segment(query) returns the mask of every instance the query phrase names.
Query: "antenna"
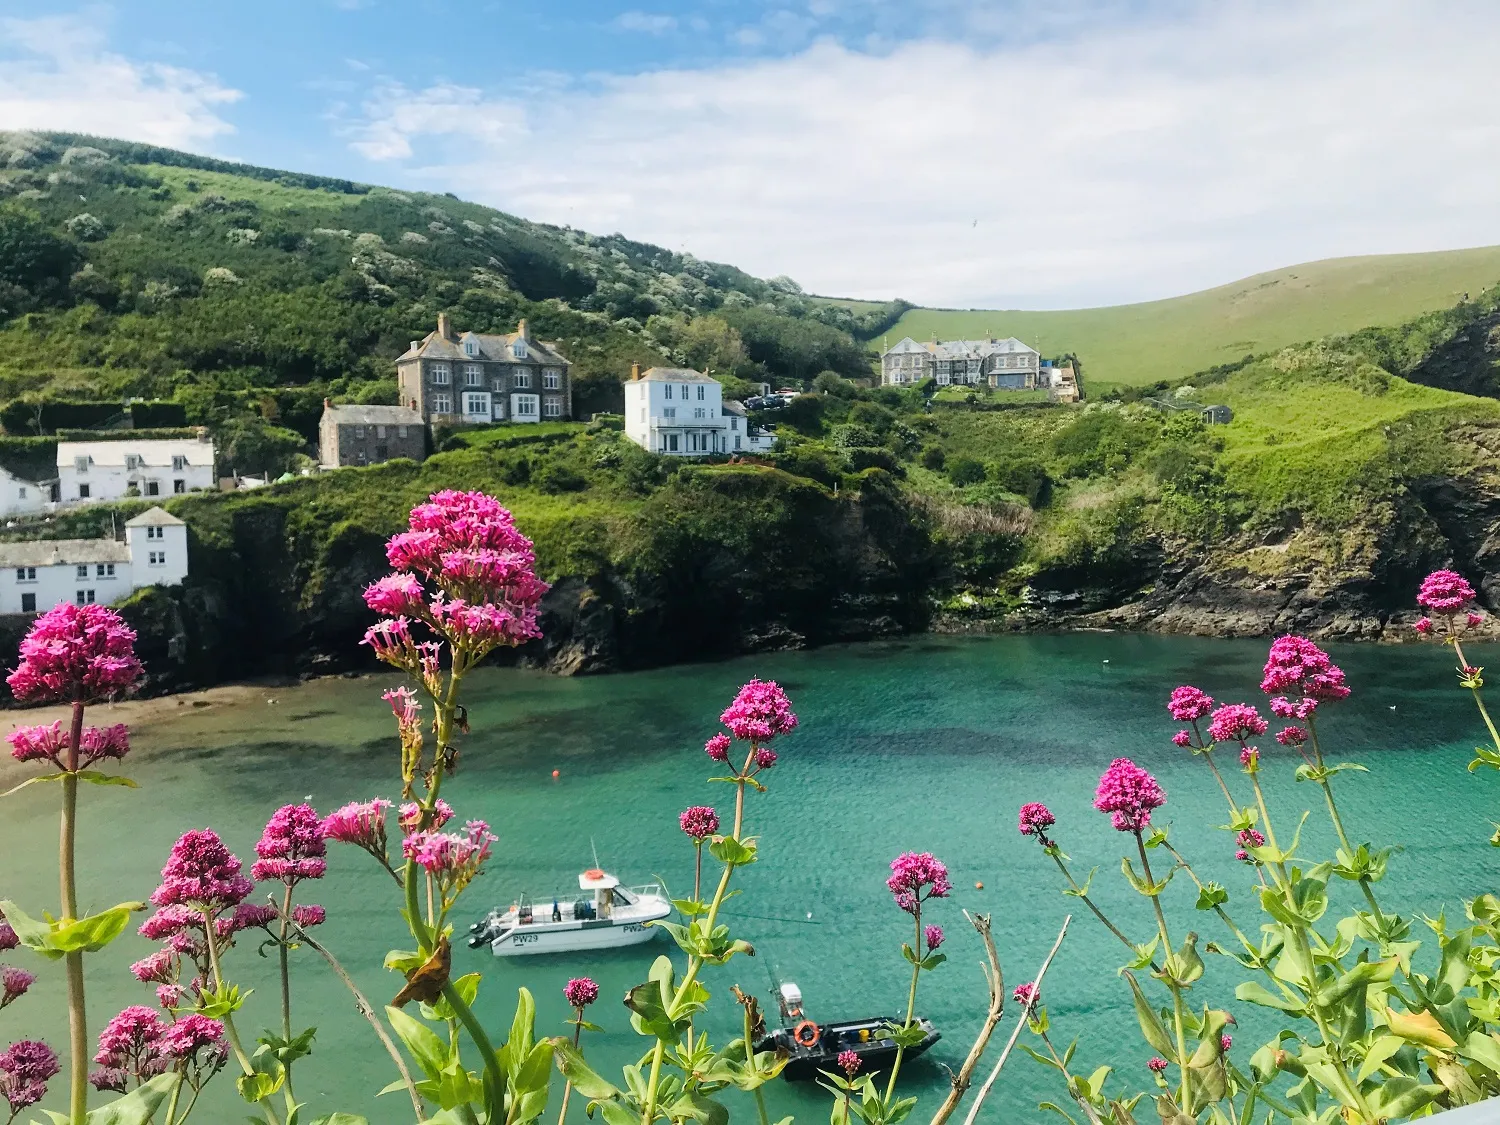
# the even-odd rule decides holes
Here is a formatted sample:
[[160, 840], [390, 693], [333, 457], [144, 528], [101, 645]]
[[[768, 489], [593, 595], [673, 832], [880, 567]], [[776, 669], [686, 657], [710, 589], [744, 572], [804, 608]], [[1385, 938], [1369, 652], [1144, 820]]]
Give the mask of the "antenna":
[[591, 849], [595, 869], [602, 869], [597, 855], [597, 849], [593, 838], [591, 835], [590, 840]]

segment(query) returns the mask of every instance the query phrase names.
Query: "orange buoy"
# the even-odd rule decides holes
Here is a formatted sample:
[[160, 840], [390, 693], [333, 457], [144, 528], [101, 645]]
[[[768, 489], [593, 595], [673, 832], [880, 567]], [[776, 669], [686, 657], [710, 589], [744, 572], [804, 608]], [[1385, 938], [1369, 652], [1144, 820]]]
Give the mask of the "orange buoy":
[[555, 779], [559, 778], [561, 772], [557, 769], [554, 769], [551, 776]]
[[982, 881], [976, 881], [975, 886], [975, 890], [984, 890], [984, 885]]

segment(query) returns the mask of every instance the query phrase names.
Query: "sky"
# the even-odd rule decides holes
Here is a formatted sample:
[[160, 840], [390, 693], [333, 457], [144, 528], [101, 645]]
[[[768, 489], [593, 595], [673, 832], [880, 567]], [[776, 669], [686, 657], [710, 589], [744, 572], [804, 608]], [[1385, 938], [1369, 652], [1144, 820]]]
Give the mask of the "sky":
[[532, 219], [646, 240], [766, 276], [789, 275], [810, 292], [951, 307], [1060, 308], [1157, 299], [1315, 258], [1500, 244], [1500, 4], [1492, 0], [633, 0], [240, 0], [124, 0], [94, 5], [0, 0], [0, 129], [56, 129], [141, 140], [255, 164], [458, 195]]

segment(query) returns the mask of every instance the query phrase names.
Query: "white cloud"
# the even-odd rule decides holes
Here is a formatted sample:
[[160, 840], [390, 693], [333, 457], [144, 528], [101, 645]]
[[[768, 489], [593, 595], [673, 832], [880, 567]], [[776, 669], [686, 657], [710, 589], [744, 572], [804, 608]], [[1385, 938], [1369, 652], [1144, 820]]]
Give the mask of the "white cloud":
[[613, 22], [619, 29], [654, 34], [663, 34], [675, 30], [678, 25], [677, 19], [671, 15], [647, 13], [634, 10], [621, 13]]
[[1500, 6], [1443, 0], [1227, 0], [1170, 20], [1073, 26], [1061, 41], [910, 42], [876, 55], [825, 40], [793, 56], [601, 79], [534, 97], [443, 84], [416, 91], [388, 84], [370, 98], [352, 143], [369, 158], [402, 161], [406, 180], [474, 197], [529, 217], [650, 240], [769, 275], [788, 273], [818, 293], [906, 297], [928, 304], [1056, 306], [1158, 297], [1313, 257], [1500, 243], [1493, 185], [1500, 180], [1500, 123], [1484, 109], [1500, 101], [1500, 69], [1491, 64], [1500, 33]]
[[35, 19], [0, 18], [0, 129], [28, 129], [84, 132], [177, 147], [202, 147], [214, 138], [234, 130], [218, 111], [243, 95], [221, 84], [214, 76], [186, 68], [132, 61], [106, 50], [103, 35], [94, 22], [75, 17], [50, 17]]

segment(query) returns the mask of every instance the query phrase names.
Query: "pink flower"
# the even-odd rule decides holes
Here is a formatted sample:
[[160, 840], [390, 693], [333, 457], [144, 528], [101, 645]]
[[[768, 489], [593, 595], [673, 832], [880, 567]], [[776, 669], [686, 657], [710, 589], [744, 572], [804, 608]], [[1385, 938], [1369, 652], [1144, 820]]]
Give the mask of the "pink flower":
[[1150, 824], [1152, 810], [1165, 803], [1165, 794], [1152, 776], [1128, 758], [1116, 758], [1101, 777], [1096, 790], [1094, 805], [1099, 811], [1112, 814], [1112, 823], [1115, 830], [1138, 832]]
[[837, 1064], [848, 1079], [852, 1079], [855, 1074], [859, 1071], [861, 1064], [860, 1056], [851, 1049], [846, 1049], [837, 1055]]
[[1483, 614], [1471, 611], [1466, 614], [1465, 622], [1468, 627], [1473, 628], [1483, 624], [1485, 619]]
[[0, 966], [0, 1010], [21, 997], [27, 992], [36, 979], [34, 975], [22, 969], [9, 966]]
[[771, 768], [778, 759], [777, 753], [768, 747], [757, 747], [755, 754], [755, 766], [757, 770], [763, 770]]
[[1305, 698], [1293, 701], [1284, 697], [1274, 697], [1269, 701], [1269, 706], [1274, 715], [1283, 718], [1293, 718], [1304, 721], [1311, 717], [1317, 711], [1318, 701], [1310, 698]]
[[1177, 732], [1172, 736], [1172, 742], [1177, 746], [1181, 748], [1189, 748], [1193, 746], [1192, 733], [1188, 730], [1184, 729]]
[[119, 696], [135, 688], [142, 676], [142, 668], [134, 652], [135, 634], [114, 611], [100, 604], [77, 605], [64, 602], [36, 618], [20, 647], [21, 664], [6, 678], [16, 699], [22, 702], [90, 702]]
[[1266, 733], [1267, 723], [1253, 706], [1242, 704], [1229, 704], [1221, 707], [1214, 711], [1209, 730], [1210, 736], [1215, 742], [1232, 741], [1243, 741], [1250, 737]]
[[1228, 1052], [1232, 1044], [1232, 1038], [1228, 1033], [1221, 1034], [1220, 1041], [1221, 1052]]
[[944, 941], [944, 931], [939, 925], [929, 925], [924, 928], [924, 941], [929, 952], [935, 951]]
[[1240, 753], [1240, 764], [1248, 772], [1253, 772], [1258, 769], [1259, 757], [1259, 751], [1257, 747], [1251, 746], [1244, 746]]
[[1046, 845], [1051, 842], [1047, 839], [1046, 830], [1055, 824], [1055, 817], [1044, 803], [1037, 802], [1027, 802], [1020, 807], [1018, 819], [1018, 831], [1025, 836], [1035, 836], [1040, 844]]
[[947, 897], [951, 889], [947, 868], [930, 853], [907, 852], [897, 857], [891, 864], [892, 873], [886, 883], [900, 909], [914, 915], [919, 914], [921, 902], [931, 898]]
[[420, 734], [421, 706], [414, 691], [408, 687], [403, 686], [383, 692], [382, 699], [390, 704], [402, 735], [406, 737], [413, 733]]
[[410, 630], [410, 622], [405, 616], [382, 620], [367, 630], [361, 643], [369, 645], [380, 660], [406, 670], [411, 670], [417, 658], [417, 652]]
[[727, 735], [721, 733], [713, 736], [706, 743], [704, 748], [709, 757], [715, 761], [727, 762], [731, 741]]
[[1020, 1004], [1026, 1009], [1030, 1009], [1035, 1006], [1037, 999], [1037, 991], [1035, 982], [1028, 982], [1017, 986], [1012, 993], [1013, 1000]]
[[1308, 740], [1308, 733], [1306, 729], [1295, 725], [1290, 725], [1275, 734], [1276, 741], [1285, 746], [1300, 746]]
[[161, 941], [179, 934], [187, 929], [195, 927], [202, 928], [203, 922], [201, 914], [185, 905], [171, 904], [160, 908], [140, 926], [138, 932], [149, 940]]
[[268, 904], [243, 903], [236, 907], [233, 915], [226, 919], [220, 919], [216, 924], [216, 936], [221, 935], [228, 936], [245, 929], [268, 927], [280, 917], [276, 910]]
[[389, 617], [420, 614], [425, 604], [425, 591], [420, 581], [412, 574], [399, 572], [390, 574], [366, 587], [363, 597], [368, 607], [377, 613]]
[[128, 1072], [119, 1068], [100, 1068], [91, 1073], [88, 1080], [95, 1089], [101, 1092], [113, 1092], [124, 1093], [127, 1088]]
[[1344, 682], [1344, 674], [1316, 644], [1304, 638], [1288, 635], [1276, 639], [1271, 645], [1260, 690], [1269, 695], [1293, 694], [1322, 702], [1336, 701], [1347, 697], [1351, 692]]
[[59, 769], [64, 769], [62, 755], [67, 745], [67, 737], [62, 733], [60, 720], [48, 725], [38, 725], [18, 728], [6, 737], [12, 748], [12, 756], [20, 762], [48, 760]]
[[252, 883], [241, 874], [241, 864], [210, 828], [185, 832], [173, 847], [167, 863], [162, 870], [162, 883], [150, 897], [155, 906], [184, 905], [213, 912], [237, 906], [253, 889]]
[[1430, 574], [1423, 580], [1416, 599], [1419, 605], [1438, 614], [1451, 615], [1463, 611], [1474, 602], [1476, 595], [1472, 586], [1459, 574], [1450, 570], [1438, 570]]
[[393, 806], [389, 800], [375, 798], [364, 802], [352, 802], [343, 806], [323, 820], [321, 828], [325, 838], [361, 847], [383, 861], [386, 855], [386, 837], [385, 814]]
[[1433, 631], [1434, 625], [1430, 618], [1423, 616], [1415, 623], [1413, 627], [1416, 632], [1421, 635], [1430, 635]]
[[183, 986], [173, 983], [164, 983], [155, 990], [158, 1001], [163, 1009], [170, 1011], [181, 1005], [188, 992]]
[[784, 691], [775, 683], [752, 678], [739, 692], [729, 708], [722, 713], [721, 721], [737, 739], [759, 743], [790, 732], [799, 724]]
[[1153, 1073], [1160, 1074], [1166, 1071], [1169, 1065], [1165, 1059], [1158, 1057], [1153, 1057], [1147, 1062], [1147, 1066]]
[[[398, 811], [398, 824], [403, 834], [410, 834], [420, 826], [422, 807], [417, 801], [402, 803]], [[436, 801], [430, 816], [428, 828], [433, 830], [442, 828], [454, 816], [454, 810], [447, 802], [440, 798]]]
[[42, 1100], [47, 1090], [46, 1081], [56, 1075], [60, 1069], [57, 1055], [44, 1042], [37, 1040], [21, 1040], [13, 1043], [6, 1051], [0, 1053], [0, 1092], [10, 1104], [13, 1116], [22, 1110]]
[[450, 903], [477, 875], [490, 854], [490, 847], [498, 838], [489, 832], [486, 822], [476, 820], [467, 822], [463, 835], [424, 831], [407, 836], [403, 842], [403, 855], [432, 875], [439, 885], [445, 903]]
[[326, 871], [326, 845], [320, 818], [309, 804], [284, 805], [272, 815], [255, 847], [258, 860], [252, 865], [251, 874], [256, 881], [279, 881], [290, 887], [303, 880], [321, 878]]
[[718, 815], [712, 807], [702, 806], [692, 806], [683, 811], [679, 817], [679, 823], [682, 831], [696, 841], [702, 841], [718, 832], [720, 825]]
[[197, 1013], [192, 1013], [183, 1016], [167, 1026], [157, 1041], [157, 1048], [163, 1056], [178, 1060], [191, 1060], [199, 1052], [205, 1049], [220, 1052], [224, 1050], [224, 1029], [220, 1022]]
[[323, 906], [311, 904], [298, 904], [292, 908], [292, 920], [296, 925], [305, 928], [323, 924], [326, 919], [326, 912]]
[[576, 1009], [581, 1009], [596, 1001], [599, 993], [599, 986], [593, 979], [586, 977], [569, 979], [563, 990], [564, 996], [570, 1006]]
[[125, 1069], [139, 1074], [142, 1064], [155, 1056], [155, 1046], [165, 1029], [163, 1022], [155, 1010], [141, 1005], [134, 1005], [124, 1009], [111, 1019], [99, 1035], [98, 1050], [93, 1060], [104, 1067]]
[[20, 944], [19, 939], [11, 925], [7, 922], [0, 920], [0, 951], [7, 951], [17, 948]]
[[169, 951], [162, 950], [130, 965], [130, 972], [141, 983], [169, 983], [172, 978], [172, 958]]
[[1172, 718], [1180, 722], [1191, 722], [1203, 717], [1212, 710], [1214, 702], [1210, 696], [1195, 687], [1183, 685], [1172, 691], [1167, 707]]
[[1240, 845], [1240, 849], [1236, 853], [1236, 859], [1242, 862], [1250, 862], [1251, 858], [1245, 849], [1262, 847], [1265, 842], [1264, 836], [1257, 830], [1253, 828], [1248, 828], [1239, 832], [1235, 841]]

